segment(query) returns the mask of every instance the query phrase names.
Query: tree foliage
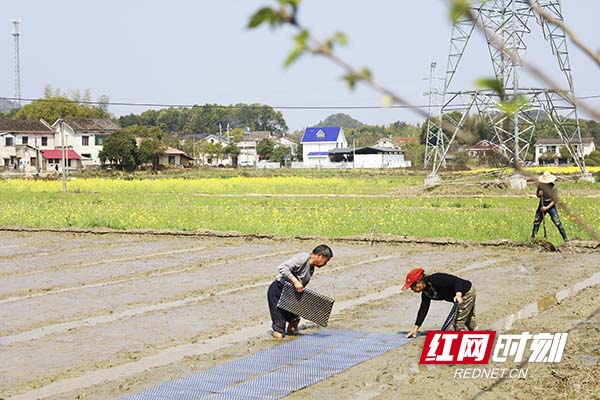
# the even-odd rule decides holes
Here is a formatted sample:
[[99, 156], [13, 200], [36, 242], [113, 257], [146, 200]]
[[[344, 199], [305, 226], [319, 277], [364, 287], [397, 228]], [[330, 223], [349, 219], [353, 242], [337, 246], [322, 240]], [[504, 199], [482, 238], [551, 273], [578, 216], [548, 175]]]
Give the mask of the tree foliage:
[[150, 127], [150, 128], [133, 125], [112, 134], [108, 136], [102, 150], [99, 155], [100, 159], [104, 163], [108, 162], [119, 166], [127, 170], [133, 170], [142, 164], [152, 164], [153, 169], [157, 169], [159, 165], [160, 156], [164, 154], [165, 149], [167, 145], [165, 142], [165, 133], [157, 127]]
[[600, 166], [600, 151], [596, 150], [593, 150], [589, 155], [585, 157], [585, 161], [586, 165], [593, 166]]
[[165, 154], [164, 148], [159, 140], [153, 137], [146, 137], [142, 138], [138, 150], [138, 159], [141, 164], [152, 164], [152, 168], [155, 170], [159, 168], [160, 156]]
[[261, 160], [266, 160], [270, 159], [272, 154], [275, 147], [273, 141], [267, 138], [265, 138], [260, 141], [257, 145], [256, 150]]
[[269, 106], [258, 104], [240, 104], [225, 106], [214, 104], [207, 104], [202, 106], [197, 105], [190, 108], [172, 107], [161, 110], [148, 110], [139, 115], [133, 114], [120, 117], [119, 122], [123, 127], [134, 125], [160, 127], [163, 131], [173, 133], [179, 136], [187, 134], [208, 133], [213, 133], [219, 130], [219, 124], [223, 130], [228, 126], [232, 130], [239, 129], [243, 131], [247, 128], [256, 131], [288, 132], [287, 124], [281, 113]]
[[288, 148], [283, 146], [279, 146], [274, 148], [271, 154], [269, 159], [272, 161], [280, 162], [278, 163], [283, 164], [286, 160], [286, 156], [287, 158], [290, 154], [291, 150]]
[[122, 130], [111, 134], [107, 138], [102, 149], [99, 154], [99, 157], [102, 163], [107, 163], [116, 164], [129, 171], [134, 170], [139, 164], [138, 152], [137, 151], [135, 134], [126, 130]]
[[50, 97], [32, 101], [30, 104], [25, 105], [14, 115], [13, 119], [38, 120], [41, 118], [51, 123], [60, 118], [110, 118], [110, 114], [101, 108], [96, 106], [82, 105], [65, 97]]

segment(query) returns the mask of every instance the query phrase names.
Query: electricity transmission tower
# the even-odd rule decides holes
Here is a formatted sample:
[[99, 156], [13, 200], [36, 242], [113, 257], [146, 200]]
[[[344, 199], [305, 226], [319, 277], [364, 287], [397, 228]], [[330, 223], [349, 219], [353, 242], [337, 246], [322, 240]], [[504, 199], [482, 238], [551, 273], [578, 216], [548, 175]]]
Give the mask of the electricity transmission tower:
[[19, 107], [21, 106], [21, 98], [20, 65], [20, 58], [19, 39], [20, 35], [19, 30], [20, 18], [14, 18], [12, 22], [13, 24], [13, 31], [12, 35], [14, 39], [14, 52], [15, 74], [15, 97]]
[[[537, 15], [527, 0], [484, 0], [472, 3], [471, 10], [474, 20], [465, 17], [456, 21], [453, 26], [443, 91], [443, 98], [438, 124], [441, 128], [443, 116], [443, 129], [428, 131], [425, 159], [426, 166], [431, 160], [431, 177], [436, 179], [439, 168], [445, 164], [446, 156], [470, 112], [477, 113], [493, 135], [492, 141], [499, 145], [504, 156], [513, 163], [521, 163], [527, 155], [536, 124], [541, 121], [550, 121], [581, 172], [583, 179], [592, 180], [591, 174], [586, 172], [583, 154], [583, 147], [574, 94], [574, 89], [565, 33], [562, 28], [549, 23]], [[459, 90], [454, 88], [453, 80], [462, 60], [468, 43], [473, 35], [477, 23], [484, 27], [485, 37], [496, 80], [502, 84], [502, 90]], [[522, 87], [519, 83], [519, 72], [522, 66], [521, 54], [527, 50], [526, 42], [533, 21], [541, 27], [543, 36], [556, 60], [562, 88]], [[536, 4], [557, 20], [563, 20], [560, 0], [534, 0]], [[504, 112], [501, 106], [501, 101], [519, 103], [517, 111], [511, 114]], [[498, 49], [498, 43], [502, 44], [502, 49]]]
[[440, 124], [441, 118], [441, 103], [442, 99], [439, 84], [439, 79], [437, 76], [437, 63], [433, 61], [430, 65], [429, 84], [429, 92], [425, 94], [429, 95], [428, 116], [426, 123], [426, 147], [429, 151], [425, 151], [424, 167], [428, 168], [430, 164], [435, 165], [440, 159], [442, 165], [446, 165], [440, 151], [443, 147], [444, 136], [440, 134], [442, 128]]

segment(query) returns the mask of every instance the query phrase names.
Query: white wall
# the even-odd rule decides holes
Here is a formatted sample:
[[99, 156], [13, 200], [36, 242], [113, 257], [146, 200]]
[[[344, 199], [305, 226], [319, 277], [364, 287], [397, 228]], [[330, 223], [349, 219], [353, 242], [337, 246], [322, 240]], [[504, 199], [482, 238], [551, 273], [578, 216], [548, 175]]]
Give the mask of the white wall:
[[309, 165], [314, 165], [316, 166], [330, 163], [328, 156], [320, 157], [320, 163], [319, 161], [319, 157], [310, 157], [307, 155], [311, 152], [328, 152], [328, 151], [336, 148], [336, 142], [319, 142], [317, 143], [310, 142], [306, 143], [303, 143], [303, 162]]
[[[556, 156], [560, 156], [560, 149], [565, 145], [561, 143], [562, 144], [553, 144], [535, 145], [535, 163], [539, 163], [539, 157], [548, 151], [548, 149], [554, 146], [556, 147], [555, 152]], [[588, 155], [596, 149], [594, 141], [587, 143], [583, 143], [583, 150], [582, 152], [584, 157]], [[577, 145], [575, 145], [575, 151], [577, 151]]]
[[[66, 146], [71, 148], [82, 157], [82, 161], [83, 165], [95, 166], [99, 166], [101, 163], [98, 156], [103, 147], [102, 145], [95, 145], [96, 135], [101, 135], [106, 138], [109, 134], [101, 134], [94, 132], [73, 132], [67, 124], [63, 124]], [[62, 146], [61, 141], [61, 135], [57, 133], [55, 136], [55, 142], [58, 147]], [[88, 136], [88, 145], [83, 146], [83, 137]], [[89, 160], [85, 160], [84, 153], [90, 156]]]

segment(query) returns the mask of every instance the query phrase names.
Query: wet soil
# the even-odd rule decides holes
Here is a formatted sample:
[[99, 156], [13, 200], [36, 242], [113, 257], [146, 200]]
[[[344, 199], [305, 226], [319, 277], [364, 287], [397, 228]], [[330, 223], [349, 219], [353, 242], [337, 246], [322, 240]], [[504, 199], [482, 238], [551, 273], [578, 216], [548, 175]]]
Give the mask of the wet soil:
[[[597, 242], [568, 242], [556, 252], [544, 251], [548, 247], [504, 242], [480, 244], [438, 239], [432, 241], [387, 237], [376, 237], [327, 240], [320, 238], [282, 238], [203, 233], [190, 234], [143, 232], [124, 234], [107, 231], [72, 231], [14, 230], [1, 232], [0, 263], [0, 397], [20, 399], [110, 399], [141, 390], [279, 344], [269, 336], [270, 324], [265, 291], [275, 276], [277, 265], [296, 253], [308, 251], [325, 240], [336, 254], [329, 265], [317, 271], [309, 287], [336, 299], [329, 328], [403, 334], [412, 326], [419, 303], [419, 295], [400, 291], [407, 270], [421, 266], [429, 272], [448, 272], [470, 279], [478, 289], [477, 311], [480, 328], [497, 328], [507, 332], [570, 332], [563, 363], [530, 365], [528, 378], [520, 380], [453, 379], [454, 366], [428, 368], [418, 365], [423, 337], [293, 394], [289, 398], [325, 398], [385, 399], [409, 396], [416, 398], [479, 398], [488, 399], [587, 398], [600, 391], [599, 357], [600, 349], [600, 282], [591, 279], [600, 269]], [[450, 303], [434, 302], [422, 330], [438, 329], [450, 309]], [[303, 320], [303, 335], [323, 329]], [[535, 303], [536, 313], [521, 312]], [[585, 287], [572, 287], [587, 280]]]

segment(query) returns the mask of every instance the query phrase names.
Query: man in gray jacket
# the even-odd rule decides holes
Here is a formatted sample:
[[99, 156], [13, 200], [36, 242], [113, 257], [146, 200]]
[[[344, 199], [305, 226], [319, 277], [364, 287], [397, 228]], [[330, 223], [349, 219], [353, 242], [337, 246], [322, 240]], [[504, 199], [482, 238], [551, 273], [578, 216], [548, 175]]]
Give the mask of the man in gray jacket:
[[299, 254], [279, 265], [278, 269], [279, 273], [273, 283], [268, 287], [267, 298], [272, 321], [273, 337], [283, 339], [287, 321], [287, 334], [297, 334], [298, 325], [300, 321], [299, 316], [277, 307], [283, 288], [285, 282], [288, 281], [294, 285], [296, 292], [302, 293], [305, 287], [309, 282], [314, 272], [315, 267], [320, 268], [326, 265], [333, 256], [331, 248], [326, 245], [319, 245], [309, 254]]

